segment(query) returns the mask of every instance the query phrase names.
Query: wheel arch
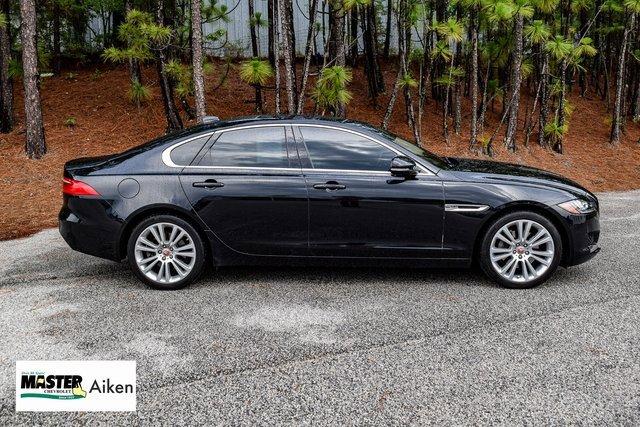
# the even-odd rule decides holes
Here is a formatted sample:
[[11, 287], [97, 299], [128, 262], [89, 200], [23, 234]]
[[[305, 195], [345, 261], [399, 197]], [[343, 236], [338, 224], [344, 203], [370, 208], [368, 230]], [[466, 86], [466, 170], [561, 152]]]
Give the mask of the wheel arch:
[[511, 213], [521, 211], [532, 212], [541, 215], [550, 221], [556, 228], [561, 237], [562, 247], [562, 255], [560, 265], [564, 265], [571, 254], [571, 243], [568, 230], [560, 217], [547, 206], [541, 203], [533, 201], [518, 201], [501, 206], [486, 219], [481, 226], [476, 236], [474, 243], [472, 256], [473, 262], [477, 261], [480, 250], [480, 246], [485, 235], [489, 228], [500, 218]]
[[143, 207], [129, 215], [124, 223], [118, 239], [118, 250], [117, 257], [121, 260], [126, 258], [127, 248], [127, 244], [131, 234], [135, 226], [150, 216], [166, 214], [175, 216], [187, 222], [195, 228], [203, 241], [206, 251], [210, 253], [210, 244], [206, 234], [204, 225], [192, 213], [185, 209], [175, 205], [165, 204], [156, 204]]

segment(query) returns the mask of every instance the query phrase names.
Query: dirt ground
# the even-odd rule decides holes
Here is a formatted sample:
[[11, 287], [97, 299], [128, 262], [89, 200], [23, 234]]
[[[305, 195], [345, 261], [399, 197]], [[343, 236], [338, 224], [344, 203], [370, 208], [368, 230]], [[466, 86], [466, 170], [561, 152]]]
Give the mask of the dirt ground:
[[[78, 157], [115, 153], [144, 142], [162, 134], [166, 126], [156, 76], [152, 68], [144, 71], [145, 82], [152, 90], [152, 100], [138, 109], [127, 100], [128, 74], [125, 68], [99, 67], [64, 73], [59, 77], [44, 78], [42, 84], [42, 99], [48, 153], [42, 160], [28, 160], [24, 154], [24, 122], [21, 85], [16, 80], [15, 93], [16, 128], [11, 134], [0, 134], [0, 208], [3, 213], [0, 217], [0, 240], [24, 236], [46, 228], [56, 226], [61, 200], [62, 167], [65, 162]], [[515, 153], [506, 152], [499, 136], [494, 143], [496, 160], [529, 165], [553, 171], [568, 176], [593, 191], [640, 189], [640, 125], [629, 122], [621, 143], [614, 147], [608, 143], [609, 123], [605, 104], [591, 92], [586, 97], [571, 96], [570, 100], [575, 108], [570, 120], [570, 129], [564, 145], [565, 154], [561, 155], [537, 146], [535, 133], [528, 148], [522, 146], [523, 135], [519, 134], [518, 149]], [[214, 91], [224, 70], [224, 64], [217, 64], [217, 72], [207, 77], [207, 109], [209, 114], [227, 118], [253, 114], [253, 89], [240, 80], [236, 70], [232, 69], [223, 85]], [[442, 136], [442, 117], [434, 102], [430, 100], [423, 122], [423, 147], [442, 155], [467, 157], [475, 155], [468, 151], [468, 105], [464, 105], [462, 135], [452, 135], [450, 145], [446, 144]], [[361, 120], [379, 127], [388, 98], [383, 96], [379, 99], [380, 108], [375, 109], [368, 100], [366, 82], [361, 69], [356, 69], [350, 89], [354, 96], [347, 111], [347, 118]], [[410, 139], [411, 133], [404, 119], [404, 106], [399, 96], [390, 130]], [[496, 113], [489, 116], [488, 132], [492, 132], [499, 118], [500, 104], [496, 102]], [[385, 81], [389, 87], [396, 76], [390, 63], [385, 69]], [[273, 111], [273, 93], [267, 95], [267, 111]], [[521, 128], [524, 122], [524, 106], [527, 102], [522, 100]], [[67, 126], [66, 120], [75, 118], [76, 126]], [[313, 111], [309, 101], [307, 112]]]

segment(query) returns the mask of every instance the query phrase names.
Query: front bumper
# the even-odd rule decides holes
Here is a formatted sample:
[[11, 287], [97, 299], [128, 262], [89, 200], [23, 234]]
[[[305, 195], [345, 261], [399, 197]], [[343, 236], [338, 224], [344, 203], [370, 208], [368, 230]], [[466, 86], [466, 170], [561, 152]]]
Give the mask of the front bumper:
[[600, 235], [599, 212], [595, 212], [584, 215], [573, 215], [565, 217], [568, 224], [568, 235], [570, 242], [570, 250], [566, 252], [566, 256], [563, 265], [568, 266], [578, 265], [587, 261], [594, 257], [601, 249], [598, 245]]

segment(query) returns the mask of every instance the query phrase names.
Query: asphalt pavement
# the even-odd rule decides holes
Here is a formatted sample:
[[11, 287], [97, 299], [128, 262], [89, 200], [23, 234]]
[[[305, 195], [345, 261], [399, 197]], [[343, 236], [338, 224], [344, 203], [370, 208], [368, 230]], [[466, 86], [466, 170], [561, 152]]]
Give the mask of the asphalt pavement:
[[[508, 425], [573, 424], [640, 425], [640, 191], [599, 194], [602, 207], [601, 253], [585, 265], [559, 270], [548, 283], [532, 290], [508, 290], [497, 287], [478, 272], [383, 269], [228, 268], [212, 271], [196, 284], [177, 292], [152, 291], [137, 280], [126, 266], [77, 253], [68, 248], [56, 230], [48, 230], [24, 239], [0, 242], [0, 425], [92, 423], [137, 425], [252, 424], [369, 424]], [[138, 409], [136, 413], [15, 413], [15, 360], [58, 360], [111, 359], [137, 361]]]

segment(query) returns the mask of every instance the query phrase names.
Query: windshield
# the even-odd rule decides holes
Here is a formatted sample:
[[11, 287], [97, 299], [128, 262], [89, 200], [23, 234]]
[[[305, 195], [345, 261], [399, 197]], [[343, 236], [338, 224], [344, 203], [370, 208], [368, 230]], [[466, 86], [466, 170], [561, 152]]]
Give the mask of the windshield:
[[449, 162], [443, 158], [423, 149], [417, 145], [394, 135], [389, 135], [394, 138], [394, 142], [409, 151], [413, 154], [419, 156], [433, 165], [441, 169], [448, 169], [450, 166]]

